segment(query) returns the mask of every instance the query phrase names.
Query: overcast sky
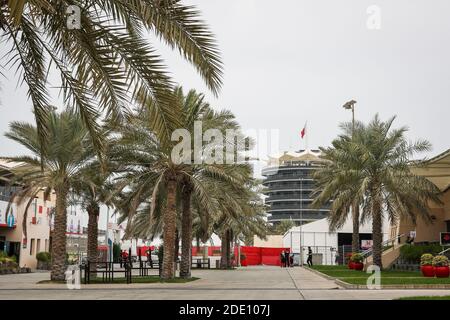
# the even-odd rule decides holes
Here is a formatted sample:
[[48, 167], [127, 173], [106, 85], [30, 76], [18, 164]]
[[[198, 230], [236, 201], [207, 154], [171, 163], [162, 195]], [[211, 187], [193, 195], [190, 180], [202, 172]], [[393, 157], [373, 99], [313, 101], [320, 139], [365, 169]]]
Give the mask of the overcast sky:
[[[450, 5], [449, 0], [403, 0], [372, 1], [358, 0], [337, 1], [313, 0], [309, 1], [291, 0], [270, 1], [264, 0], [192, 0], [184, 2], [197, 5], [217, 38], [225, 65], [224, 85], [218, 98], [209, 93], [193, 68], [176, 54], [159, 44], [160, 50], [175, 80], [187, 89], [192, 88], [205, 92], [212, 105], [218, 109], [231, 109], [245, 129], [280, 129], [280, 150], [297, 149], [305, 146], [298, 133], [308, 120], [309, 147], [326, 146], [337, 135], [339, 122], [351, 120], [351, 113], [342, 108], [342, 104], [351, 99], [357, 100], [356, 118], [367, 122], [377, 112], [385, 119], [394, 115], [398, 116], [396, 125], [409, 125], [411, 140], [419, 137], [429, 139], [433, 145], [431, 156], [450, 148], [448, 140], [450, 112], [450, 20], [448, 16]], [[26, 89], [18, 86], [13, 70], [5, 72], [9, 79], [0, 78], [2, 89], [0, 93], [0, 128], [3, 133], [11, 120], [33, 121], [30, 102], [26, 97]], [[372, 30], [367, 27], [367, 7], [374, 4], [381, 9], [380, 30]], [[21, 148], [1, 134], [2, 155], [12, 155], [23, 152]]]

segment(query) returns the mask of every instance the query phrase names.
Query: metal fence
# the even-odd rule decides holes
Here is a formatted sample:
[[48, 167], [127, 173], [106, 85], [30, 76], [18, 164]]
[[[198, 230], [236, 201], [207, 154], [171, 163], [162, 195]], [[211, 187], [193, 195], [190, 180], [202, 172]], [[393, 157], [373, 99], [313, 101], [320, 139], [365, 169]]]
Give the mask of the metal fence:
[[155, 264], [142, 261], [137, 263], [134, 263], [129, 261], [121, 263], [121, 264], [113, 262], [96, 262], [88, 261], [80, 265], [80, 273], [81, 281], [85, 284], [90, 284], [92, 280], [100, 280], [105, 283], [113, 283], [114, 279], [125, 278], [126, 284], [132, 283], [134, 278], [144, 277], [152, 275], [160, 276], [161, 265], [158, 261], [156, 269]]

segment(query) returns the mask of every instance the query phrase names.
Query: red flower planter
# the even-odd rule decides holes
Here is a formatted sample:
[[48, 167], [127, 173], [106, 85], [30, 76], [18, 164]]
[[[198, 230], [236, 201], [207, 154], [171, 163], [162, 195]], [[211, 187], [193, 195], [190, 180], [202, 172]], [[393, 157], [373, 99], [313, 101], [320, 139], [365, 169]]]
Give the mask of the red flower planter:
[[441, 278], [448, 278], [450, 274], [450, 270], [448, 266], [443, 266], [439, 267], [434, 267], [434, 272], [436, 276], [436, 277]]
[[356, 270], [360, 271], [363, 270], [364, 266], [364, 264], [360, 262], [353, 262], [353, 269]]
[[421, 271], [424, 277], [434, 277], [435, 275], [435, 268], [433, 266], [429, 265], [424, 265], [422, 266], [421, 267]]
[[354, 263], [355, 262], [350, 261], [348, 265], [349, 270], [350, 269], [354, 269], [355, 268]]

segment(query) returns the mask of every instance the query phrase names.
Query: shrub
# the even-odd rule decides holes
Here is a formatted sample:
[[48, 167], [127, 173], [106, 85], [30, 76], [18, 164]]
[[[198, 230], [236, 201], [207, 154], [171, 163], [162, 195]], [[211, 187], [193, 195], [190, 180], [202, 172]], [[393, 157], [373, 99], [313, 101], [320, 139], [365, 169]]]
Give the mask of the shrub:
[[435, 256], [432, 261], [433, 266], [438, 267], [445, 267], [449, 265], [449, 261], [447, 257], [442, 255], [437, 255], [439, 256]]
[[16, 256], [8, 256], [5, 252], [1, 251], [0, 251], [0, 262], [3, 263], [12, 263], [12, 262], [16, 263], [17, 261], [17, 260]]
[[420, 264], [423, 266], [428, 266], [433, 264], [433, 255], [428, 253], [424, 254], [423, 253], [420, 259]]
[[36, 254], [36, 258], [37, 260], [45, 263], [46, 262], [50, 262], [51, 260], [51, 254], [48, 252], [40, 252]]
[[434, 255], [436, 255], [443, 250], [441, 246], [437, 244], [427, 245], [420, 245], [404, 244], [400, 249], [400, 258], [410, 263], [420, 263], [422, 255], [428, 253]]
[[353, 262], [362, 263], [363, 261], [363, 256], [359, 253], [353, 253], [350, 258], [351, 261]]

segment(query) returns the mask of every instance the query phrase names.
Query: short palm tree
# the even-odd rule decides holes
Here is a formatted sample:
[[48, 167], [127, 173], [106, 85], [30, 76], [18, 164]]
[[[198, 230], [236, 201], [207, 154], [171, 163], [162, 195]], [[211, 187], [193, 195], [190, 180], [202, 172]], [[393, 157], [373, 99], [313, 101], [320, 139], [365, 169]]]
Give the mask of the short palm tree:
[[288, 231], [295, 226], [295, 223], [291, 220], [282, 220], [281, 222], [274, 227], [274, 232], [275, 230], [276, 234], [283, 235]]
[[10, 157], [6, 160], [22, 163], [12, 171], [16, 177], [14, 181], [24, 186], [20, 196], [24, 199], [30, 199], [43, 190], [47, 199], [54, 190], [56, 196], [54, 230], [52, 234], [52, 263], [51, 280], [65, 280], [66, 238], [67, 217], [66, 212], [68, 197], [71, 190], [71, 186], [80, 179], [80, 171], [94, 159], [93, 148], [89, 138], [89, 132], [80, 116], [69, 109], [61, 113], [49, 112], [46, 124], [49, 131], [46, 138], [47, 150], [45, 158], [41, 158], [42, 149], [37, 128], [30, 124], [19, 122], [10, 123], [10, 129], [5, 135], [28, 149], [33, 155]]
[[[440, 203], [439, 190], [434, 184], [425, 178], [412, 173], [410, 169], [412, 162], [411, 157], [420, 152], [430, 150], [430, 142], [423, 140], [409, 143], [405, 136], [408, 128], [404, 127], [397, 129], [391, 128], [395, 117], [384, 122], [376, 115], [368, 125], [363, 125], [356, 131], [353, 139], [341, 139], [334, 147], [341, 150], [337, 152], [344, 151], [339, 159], [340, 171], [344, 187], [339, 194], [335, 196], [334, 202], [343, 203], [340, 205], [333, 203], [335, 207], [349, 208], [354, 198], [361, 199], [361, 221], [372, 219], [373, 247], [373, 264], [382, 268], [382, 225], [383, 217], [385, 214], [391, 223], [405, 217], [414, 222], [420, 217], [430, 222], [429, 201]], [[331, 210], [331, 215], [337, 215], [331, 219], [339, 222], [346, 219], [348, 210]]]
[[[193, 5], [184, 5], [178, 0], [94, 0], [90, 1], [72, 0], [1, 0], [0, 5], [0, 36], [8, 47], [4, 62], [17, 69], [28, 88], [28, 94], [33, 105], [40, 142], [45, 147], [45, 139], [49, 132], [46, 107], [50, 100], [48, 71], [52, 65], [61, 78], [61, 86], [66, 104], [71, 107], [75, 107], [89, 132], [97, 149], [102, 150], [103, 144], [97, 132], [101, 129], [96, 119], [104, 112], [113, 120], [120, 120], [127, 105], [140, 105], [150, 109], [152, 126], [161, 135], [160, 139], [169, 139], [172, 131], [167, 124], [176, 122], [176, 115], [172, 109], [172, 97], [170, 93], [172, 82], [162, 61], [149, 39], [148, 32], [152, 33], [170, 47], [178, 50], [182, 56], [194, 66], [213, 93], [217, 93], [221, 85], [222, 65], [214, 37], [200, 17], [199, 11]], [[79, 9], [79, 17], [74, 9]]]

